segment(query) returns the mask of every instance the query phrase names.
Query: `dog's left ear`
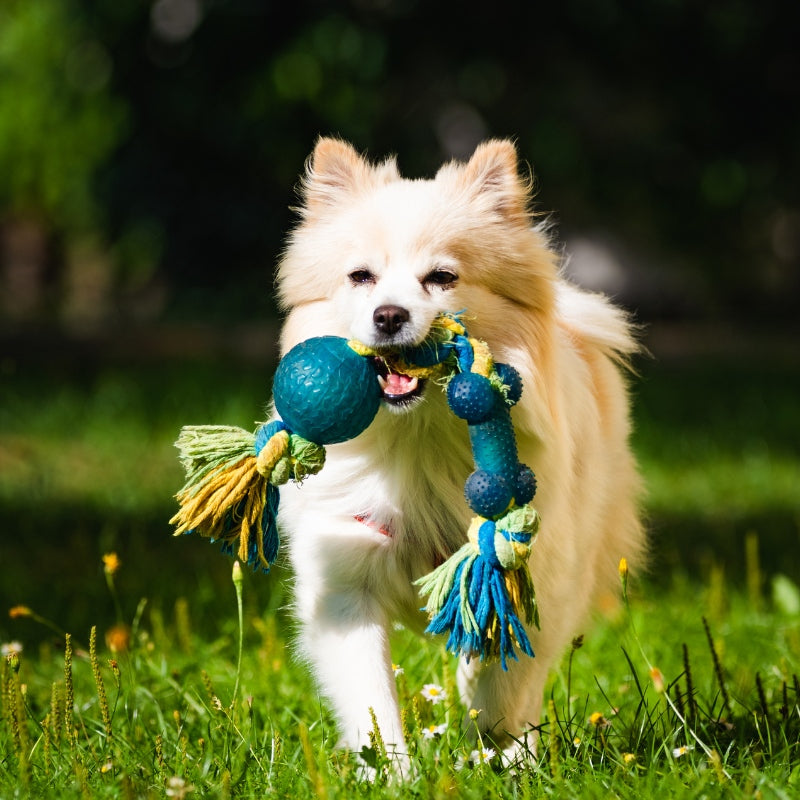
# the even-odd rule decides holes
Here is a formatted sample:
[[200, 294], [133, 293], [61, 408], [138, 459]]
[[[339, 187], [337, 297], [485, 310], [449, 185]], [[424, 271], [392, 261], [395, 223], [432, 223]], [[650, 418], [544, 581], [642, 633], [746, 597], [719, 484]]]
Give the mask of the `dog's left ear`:
[[475, 197], [490, 202], [494, 211], [509, 221], [529, 225], [528, 202], [530, 194], [530, 182], [522, 179], [519, 174], [517, 153], [514, 144], [509, 140], [488, 140], [478, 146], [467, 164], [463, 166], [460, 177], [461, 181], [466, 184]]

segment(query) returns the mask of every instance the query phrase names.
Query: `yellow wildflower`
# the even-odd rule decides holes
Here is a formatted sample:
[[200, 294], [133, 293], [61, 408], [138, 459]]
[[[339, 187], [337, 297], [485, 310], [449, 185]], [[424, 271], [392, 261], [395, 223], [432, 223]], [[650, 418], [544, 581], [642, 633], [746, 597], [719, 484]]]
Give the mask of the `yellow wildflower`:
[[117, 653], [126, 652], [130, 646], [131, 635], [130, 628], [124, 624], [116, 624], [107, 630], [105, 634], [106, 645], [112, 653]]
[[121, 565], [121, 561], [116, 552], [111, 552], [103, 555], [102, 558], [105, 572], [110, 575], [114, 575], [119, 569]]
[[661, 693], [665, 692], [665, 682], [663, 674], [657, 667], [653, 667], [650, 671], [650, 677], [653, 683], [656, 692]]

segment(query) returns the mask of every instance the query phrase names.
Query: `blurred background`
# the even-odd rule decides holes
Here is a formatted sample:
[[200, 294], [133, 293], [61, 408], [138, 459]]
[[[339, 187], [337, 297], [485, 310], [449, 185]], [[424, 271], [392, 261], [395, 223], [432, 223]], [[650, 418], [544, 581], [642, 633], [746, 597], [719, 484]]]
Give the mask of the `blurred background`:
[[194, 592], [211, 603], [231, 565], [205, 544], [170, 539], [168, 521], [182, 477], [170, 443], [183, 423], [213, 422], [251, 426], [268, 398], [279, 321], [272, 297], [273, 272], [292, 214], [297, 178], [318, 134], [338, 134], [375, 159], [397, 152], [402, 173], [410, 177], [430, 176], [444, 159], [467, 157], [485, 136], [512, 136], [537, 177], [539, 211], [551, 212], [571, 277], [588, 288], [605, 290], [636, 314], [653, 357], [638, 364], [636, 445], [648, 484], [656, 584], [672, 573], [741, 575], [748, 562], [765, 583], [778, 570], [797, 576], [800, 529], [800, 448], [797, 302], [800, 297], [800, 60], [797, 5], [784, 1], [570, 0], [554, 3], [445, 4], [406, 0], [278, 3], [250, 0], [5, 0], [0, 7], [0, 609], [0, 637], [25, 635], [1, 610], [18, 602], [32, 605], [70, 625], [89, 626], [103, 591], [101, 553], [119, 551], [132, 597]]

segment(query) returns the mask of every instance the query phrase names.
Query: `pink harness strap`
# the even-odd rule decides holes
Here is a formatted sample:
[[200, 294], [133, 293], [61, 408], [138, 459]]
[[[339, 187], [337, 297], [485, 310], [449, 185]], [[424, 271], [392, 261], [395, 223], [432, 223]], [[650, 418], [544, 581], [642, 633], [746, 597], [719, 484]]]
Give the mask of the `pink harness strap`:
[[[392, 538], [394, 534], [387, 526], [380, 525], [367, 516], [362, 514], [353, 515], [355, 520], [369, 527], [383, 535]], [[438, 567], [445, 562], [446, 558], [445, 556], [439, 555], [434, 559], [434, 567]]]
[[393, 533], [388, 527], [380, 525], [367, 516], [362, 514], [358, 514], [353, 516], [355, 520], [375, 530], [385, 536], [391, 538], [393, 537]]

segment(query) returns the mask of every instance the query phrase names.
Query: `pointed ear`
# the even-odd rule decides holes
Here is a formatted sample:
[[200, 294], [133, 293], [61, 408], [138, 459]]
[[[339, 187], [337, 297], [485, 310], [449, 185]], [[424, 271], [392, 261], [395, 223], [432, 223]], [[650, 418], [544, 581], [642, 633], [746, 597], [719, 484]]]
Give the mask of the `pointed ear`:
[[510, 140], [491, 140], [480, 144], [467, 164], [463, 167], [462, 178], [475, 197], [488, 201], [495, 212], [511, 221], [529, 224], [529, 219], [527, 207], [530, 187], [528, 182], [521, 179], [518, 173], [518, 160], [515, 147]]
[[302, 189], [305, 208], [309, 211], [320, 210], [325, 207], [334, 205], [341, 197], [354, 191], [358, 181], [366, 173], [366, 164], [351, 145], [341, 140], [322, 136], [318, 141], [306, 165], [306, 173]]
[[399, 175], [395, 162], [391, 159], [373, 168], [350, 144], [339, 139], [327, 137], [320, 137], [307, 163], [307, 171], [302, 187], [305, 213], [319, 212], [334, 206], [344, 198], [353, 195], [361, 189], [398, 179]]

